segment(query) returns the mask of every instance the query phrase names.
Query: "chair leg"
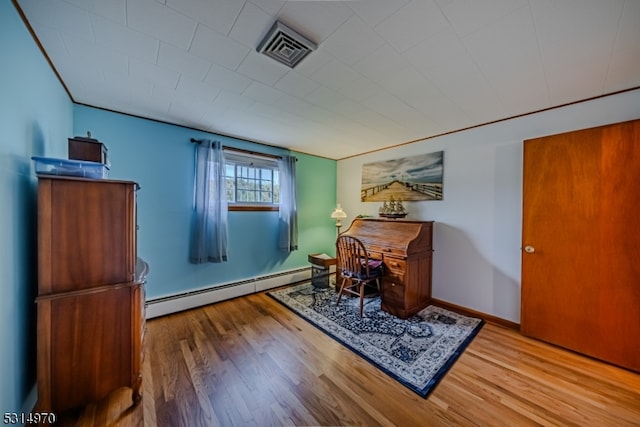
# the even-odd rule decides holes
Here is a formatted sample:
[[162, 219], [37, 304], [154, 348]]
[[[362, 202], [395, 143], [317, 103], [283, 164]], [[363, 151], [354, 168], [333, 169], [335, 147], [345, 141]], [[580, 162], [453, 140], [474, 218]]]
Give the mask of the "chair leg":
[[364, 294], [365, 284], [364, 282], [360, 282], [359, 286], [360, 296], [359, 294], [360, 300], [360, 311], [359, 311], [361, 319], [363, 316], [363, 310]]
[[342, 281], [338, 295], [337, 301], [336, 304], [339, 304], [340, 301], [342, 296], [344, 287], [347, 279], [345, 278], [347, 277], [343, 277]]

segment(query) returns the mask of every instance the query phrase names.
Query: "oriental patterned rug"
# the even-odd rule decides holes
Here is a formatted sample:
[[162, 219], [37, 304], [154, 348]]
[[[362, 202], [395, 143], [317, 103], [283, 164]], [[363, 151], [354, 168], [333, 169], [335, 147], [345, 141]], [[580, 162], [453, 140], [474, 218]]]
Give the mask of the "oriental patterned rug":
[[404, 320], [382, 311], [380, 307], [380, 298], [377, 296], [366, 298], [363, 318], [359, 317], [359, 298], [343, 297], [339, 305], [336, 304], [337, 294], [333, 288], [315, 289], [310, 282], [267, 293], [272, 297], [375, 366], [424, 398], [429, 394], [480, 330], [483, 324], [483, 320], [462, 315], [434, 306], [428, 306], [416, 315]]

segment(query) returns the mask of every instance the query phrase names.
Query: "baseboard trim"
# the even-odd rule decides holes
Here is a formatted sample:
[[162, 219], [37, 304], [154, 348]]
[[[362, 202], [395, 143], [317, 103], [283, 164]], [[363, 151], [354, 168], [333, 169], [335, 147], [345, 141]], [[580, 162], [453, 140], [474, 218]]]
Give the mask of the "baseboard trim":
[[149, 319], [166, 315], [250, 294], [311, 279], [311, 267], [305, 267], [285, 271], [278, 273], [246, 279], [238, 281], [211, 285], [201, 289], [152, 299], [146, 301], [146, 318]]
[[480, 318], [488, 322], [506, 327], [518, 331], [520, 330], [520, 324], [485, 313], [477, 311], [461, 306], [456, 305], [442, 300], [436, 299], [432, 299], [432, 303], [443, 308], [463, 314], [471, 317], [475, 317]]
[[[305, 267], [284, 271], [279, 273], [251, 278], [239, 281], [213, 285], [200, 289], [183, 293], [152, 299], [146, 301], [146, 319], [159, 317], [226, 300], [279, 287], [295, 283], [311, 280], [311, 267]], [[485, 313], [477, 311], [442, 300], [433, 298], [432, 304], [469, 316], [480, 318], [488, 322], [500, 325], [518, 331], [520, 330], [520, 324]]]

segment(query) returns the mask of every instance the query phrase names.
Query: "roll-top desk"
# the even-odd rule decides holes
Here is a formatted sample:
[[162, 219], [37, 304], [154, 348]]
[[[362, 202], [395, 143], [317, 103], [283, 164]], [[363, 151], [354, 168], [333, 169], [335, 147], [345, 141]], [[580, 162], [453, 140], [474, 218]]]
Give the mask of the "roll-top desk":
[[427, 306], [431, 300], [432, 240], [433, 221], [421, 221], [393, 220], [366, 218], [356, 218], [343, 234], [358, 238], [364, 243], [370, 258], [383, 260], [384, 266], [384, 274], [382, 279], [381, 298], [381, 309], [400, 318], [406, 318], [418, 312]]

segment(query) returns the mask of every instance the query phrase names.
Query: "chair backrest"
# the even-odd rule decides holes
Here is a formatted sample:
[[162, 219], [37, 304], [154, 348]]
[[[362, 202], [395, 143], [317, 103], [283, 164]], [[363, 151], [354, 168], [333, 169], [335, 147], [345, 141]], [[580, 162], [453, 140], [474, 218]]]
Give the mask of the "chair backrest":
[[349, 277], [366, 278], [371, 275], [368, 255], [364, 244], [358, 239], [354, 237], [346, 235], [340, 235], [336, 241], [336, 251], [338, 268], [343, 276]]

